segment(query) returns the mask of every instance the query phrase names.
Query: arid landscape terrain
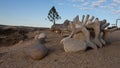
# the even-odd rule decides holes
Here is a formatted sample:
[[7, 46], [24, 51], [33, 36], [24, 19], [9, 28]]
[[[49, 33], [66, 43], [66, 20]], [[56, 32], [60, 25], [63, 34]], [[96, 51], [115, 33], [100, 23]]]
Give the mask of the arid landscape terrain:
[[120, 68], [120, 0], [0, 0], [0, 68]]
[[[118, 41], [108, 44], [103, 47], [98, 49], [98, 50], [89, 49], [84, 52], [70, 53], [66, 53], [63, 48], [63, 46], [64, 45], [60, 44], [60, 40], [64, 37], [59, 36], [61, 35], [50, 31], [50, 29], [46, 28], [40, 28], [26, 27], [4, 26], [0, 26], [0, 68], [119, 68], [120, 66], [120, 41]], [[27, 48], [29, 45], [29, 41], [35, 37], [36, 31], [44, 32], [47, 36], [47, 37], [45, 45], [49, 50], [48, 55], [41, 60], [34, 60], [30, 58], [30, 57], [26, 55], [24, 51], [28, 49]], [[119, 37], [120, 32], [119, 29], [115, 36], [117, 36]]]

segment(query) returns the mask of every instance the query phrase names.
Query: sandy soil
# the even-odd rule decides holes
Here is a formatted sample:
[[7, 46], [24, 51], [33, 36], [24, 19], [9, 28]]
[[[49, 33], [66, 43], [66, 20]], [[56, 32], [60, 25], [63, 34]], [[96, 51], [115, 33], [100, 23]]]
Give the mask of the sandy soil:
[[[65, 53], [63, 47], [61, 43], [60, 45], [60, 40], [63, 38], [60, 35], [49, 31], [49, 29], [42, 29], [44, 30], [39, 29], [33, 30], [27, 29], [25, 29], [29, 31], [24, 34], [27, 36], [27, 39], [24, 40], [23, 36], [20, 35], [22, 35], [21, 33], [18, 37], [17, 34], [16, 33], [13, 37], [12, 35], [13, 39], [15, 35], [17, 36], [16, 38], [9, 41], [5, 38], [2, 40], [0, 41], [6, 40], [6, 42], [7, 43], [2, 43], [0, 46], [0, 68], [119, 68], [120, 66], [120, 41], [112, 43], [108, 45], [106, 45], [102, 48], [100, 48], [97, 50], [90, 49], [84, 52], [72, 53]], [[47, 34], [46, 44], [45, 44], [49, 50], [49, 52], [47, 56], [41, 60], [33, 60], [29, 57], [26, 55], [25, 51], [29, 45], [29, 40], [32, 39], [35, 34], [35, 31], [37, 30], [41, 30], [39, 31], [43, 32]], [[11, 38], [11, 37], [12, 34], [10, 36], [10, 38], [8, 34], [7, 36], [7, 39]], [[11, 33], [14, 33], [17, 31], [15, 31]], [[15, 43], [10, 43], [11, 41], [13, 42]], [[28, 32], [32, 32], [32, 36], [31, 33]], [[19, 38], [18, 40], [15, 39], [18, 38]], [[25, 41], [20, 41], [23, 40]], [[16, 42], [13, 41], [15, 41], [16, 40]]]

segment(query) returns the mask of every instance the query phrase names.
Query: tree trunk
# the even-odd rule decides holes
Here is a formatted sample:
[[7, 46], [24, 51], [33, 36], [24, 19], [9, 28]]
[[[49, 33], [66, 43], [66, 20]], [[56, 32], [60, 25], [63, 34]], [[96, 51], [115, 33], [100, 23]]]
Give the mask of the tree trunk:
[[53, 20], [53, 25], [55, 25], [55, 20]]

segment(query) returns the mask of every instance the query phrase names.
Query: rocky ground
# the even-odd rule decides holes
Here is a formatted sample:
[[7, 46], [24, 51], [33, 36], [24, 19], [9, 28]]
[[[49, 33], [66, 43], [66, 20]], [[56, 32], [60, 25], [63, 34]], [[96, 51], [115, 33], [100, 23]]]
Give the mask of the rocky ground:
[[[61, 43], [60, 45], [60, 40], [63, 38], [60, 35], [52, 32], [48, 29], [44, 28], [40, 28], [24, 27], [18, 27], [4, 26], [0, 26], [0, 68], [119, 68], [120, 66], [120, 41], [111, 43], [112, 44], [106, 45], [102, 48], [100, 48], [97, 50], [90, 49], [84, 52], [72, 53], [65, 53], [63, 47]], [[27, 48], [29, 45], [29, 40], [33, 39], [36, 33], [36, 31], [38, 31], [46, 33], [47, 35], [46, 43], [45, 44], [49, 50], [49, 52], [47, 56], [41, 60], [35, 60], [31, 59], [29, 56], [28, 57], [24, 51], [28, 49]], [[120, 35], [118, 34], [117, 34], [118, 36]]]

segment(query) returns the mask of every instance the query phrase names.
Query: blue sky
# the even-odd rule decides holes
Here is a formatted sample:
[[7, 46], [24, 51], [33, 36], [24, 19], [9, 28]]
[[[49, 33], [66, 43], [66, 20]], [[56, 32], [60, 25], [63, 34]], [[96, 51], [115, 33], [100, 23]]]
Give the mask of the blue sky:
[[[100, 20], [107, 19], [108, 22], [110, 22], [110, 24], [114, 24], [116, 21], [116, 19], [120, 18], [120, 0], [0, 0], [0, 24], [11, 25], [26, 26], [30, 26], [45, 27], [49, 27], [53, 24], [47, 19], [47, 15], [49, 11], [52, 6], [55, 6], [57, 11], [61, 17], [62, 19], [55, 22], [59, 23], [63, 23], [65, 19], [73, 20], [73, 19], [76, 15], [80, 15], [79, 16], [81, 20], [82, 15], [90, 14], [90, 16], [94, 16], [99, 18]], [[120, 27], [120, 24], [118, 24], [119, 25]]]

